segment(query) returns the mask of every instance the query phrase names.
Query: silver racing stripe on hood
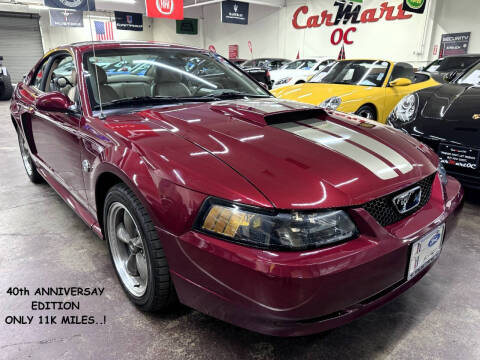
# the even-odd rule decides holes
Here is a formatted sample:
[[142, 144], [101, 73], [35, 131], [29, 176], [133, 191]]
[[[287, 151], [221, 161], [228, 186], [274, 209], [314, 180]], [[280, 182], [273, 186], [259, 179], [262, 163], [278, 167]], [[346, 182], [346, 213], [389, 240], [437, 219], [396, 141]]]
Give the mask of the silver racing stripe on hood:
[[320, 130], [323, 130], [355, 143], [359, 144], [386, 159], [391, 163], [403, 174], [405, 174], [413, 170], [412, 164], [396, 151], [384, 144], [378, 141], [373, 138], [338, 124], [328, 121], [319, 121], [315, 119], [312, 119], [299, 122]]
[[[358, 146], [346, 141], [345, 137], [339, 137], [331, 135], [319, 129], [318, 125], [325, 123], [325, 121], [320, 121], [313, 119], [295, 123], [287, 123], [272, 125], [279, 129], [286, 131], [335, 151], [349, 158], [365, 167], [381, 179], [386, 180], [394, 178], [399, 176], [392, 167], [379, 157], [382, 155], [376, 156]], [[370, 144], [366, 144], [362, 143], [361, 145], [378, 154], [379, 147], [372, 149]], [[405, 165], [401, 165], [404, 170], [409, 167]], [[362, 137], [356, 138], [357, 142]], [[391, 148], [388, 152], [394, 152]], [[350, 141], [355, 141], [349, 138]]]

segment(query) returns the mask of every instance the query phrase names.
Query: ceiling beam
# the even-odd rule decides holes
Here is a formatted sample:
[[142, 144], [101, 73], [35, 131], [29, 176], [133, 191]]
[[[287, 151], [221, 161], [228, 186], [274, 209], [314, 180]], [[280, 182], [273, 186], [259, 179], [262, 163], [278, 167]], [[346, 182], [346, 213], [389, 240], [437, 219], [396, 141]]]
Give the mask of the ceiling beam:
[[[286, 5], [284, 0], [248, 0], [244, 1], [252, 4], [266, 6], [280, 8]], [[215, 0], [199, 1], [195, 0], [194, 4], [184, 5], [184, 9], [208, 5], [222, 2], [224, 0]]]

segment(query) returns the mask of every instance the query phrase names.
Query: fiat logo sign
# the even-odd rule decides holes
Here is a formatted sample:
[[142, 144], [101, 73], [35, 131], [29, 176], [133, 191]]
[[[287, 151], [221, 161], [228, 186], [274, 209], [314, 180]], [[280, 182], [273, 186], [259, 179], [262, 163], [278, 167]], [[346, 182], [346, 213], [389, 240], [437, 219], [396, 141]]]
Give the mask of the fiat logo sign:
[[156, 0], [156, 2], [157, 8], [159, 12], [165, 15], [171, 15], [174, 9], [174, 0]]

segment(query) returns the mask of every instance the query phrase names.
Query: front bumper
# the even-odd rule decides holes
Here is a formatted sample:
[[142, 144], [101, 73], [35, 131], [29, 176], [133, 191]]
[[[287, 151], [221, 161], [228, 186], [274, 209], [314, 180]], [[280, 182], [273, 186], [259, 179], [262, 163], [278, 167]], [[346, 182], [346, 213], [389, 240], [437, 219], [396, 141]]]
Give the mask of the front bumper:
[[434, 183], [430, 201], [418, 212], [393, 225], [383, 228], [362, 208], [351, 209], [350, 214], [355, 221], [361, 234], [358, 238], [335, 246], [305, 252], [272, 252], [240, 246], [191, 231], [179, 237], [167, 234], [162, 235], [169, 238], [164, 244], [176, 290], [181, 302], [202, 312], [244, 328], [266, 334], [278, 336], [299, 336], [323, 331], [347, 323], [385, 303], [410, 287], [426, 273], [433, 263], [407, 283], [406, 277], [410, 246], [414, 241], [441, 224], [446, 223], [446, 240], [455, 228], [455, 213], [459, 211], [463, 196], [463, 190], [457, 181], [451, 177], [444, 193], [437, 175]]

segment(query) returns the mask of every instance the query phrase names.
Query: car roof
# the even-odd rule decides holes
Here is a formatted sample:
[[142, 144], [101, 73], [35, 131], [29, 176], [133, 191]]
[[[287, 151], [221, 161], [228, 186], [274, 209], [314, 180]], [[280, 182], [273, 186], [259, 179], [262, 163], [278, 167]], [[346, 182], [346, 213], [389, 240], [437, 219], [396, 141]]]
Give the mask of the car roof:
[[86, 41], [82, 42], [77, 42], [61, 46], [54, 49], [52, 51], [65, 49], [72, 48], [82, 52], [91, 51], [95, 45], [95, 49], [110, 49], [126, 47], [146, 47], [150, 48], [179, 49], [185, 49], [197, 51], [202, 52], [207, 52], [208, 50], [193, 47], [177, 44], [164, 43], [160, 42], [148, 41]]

